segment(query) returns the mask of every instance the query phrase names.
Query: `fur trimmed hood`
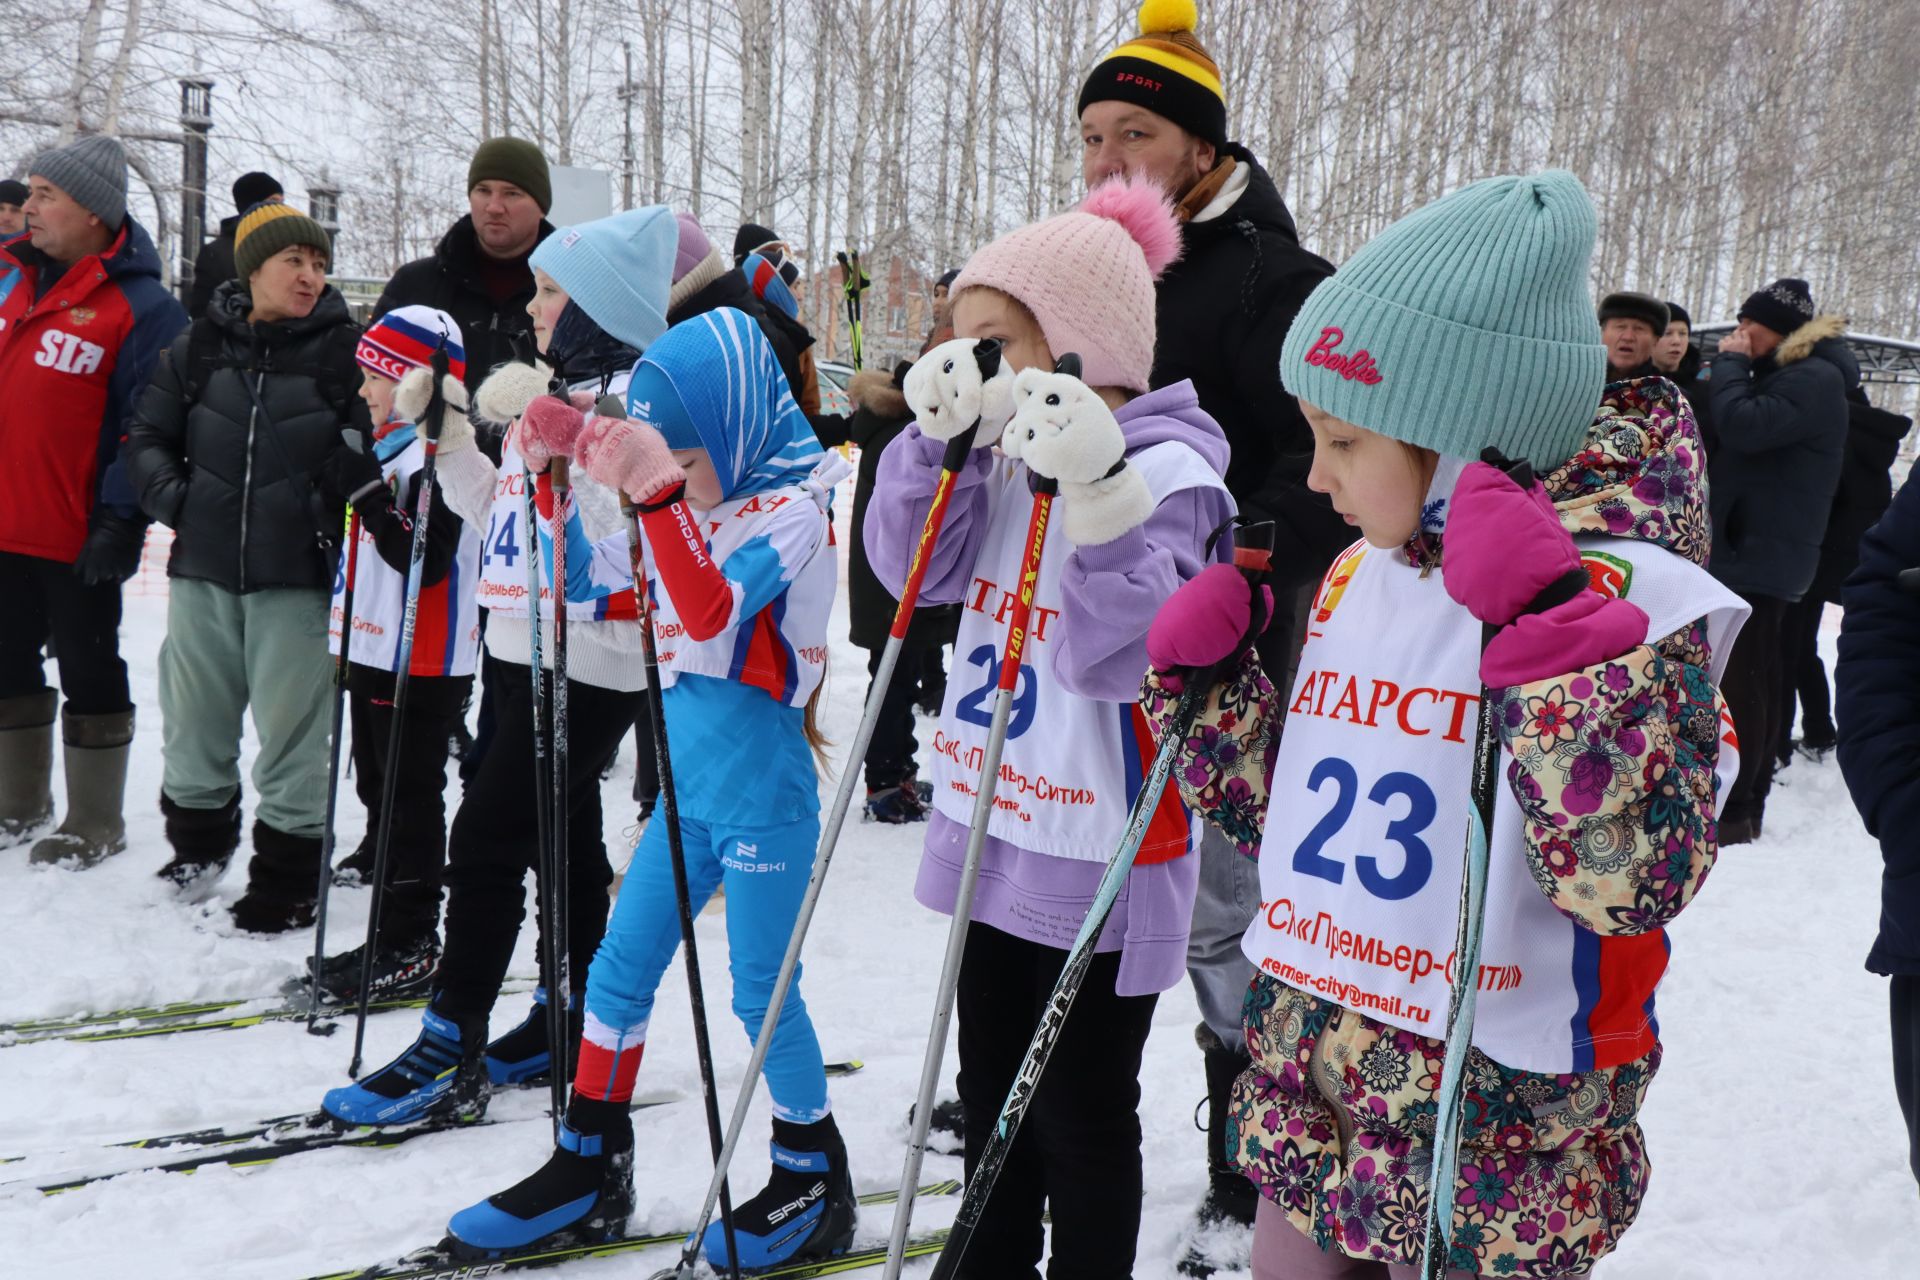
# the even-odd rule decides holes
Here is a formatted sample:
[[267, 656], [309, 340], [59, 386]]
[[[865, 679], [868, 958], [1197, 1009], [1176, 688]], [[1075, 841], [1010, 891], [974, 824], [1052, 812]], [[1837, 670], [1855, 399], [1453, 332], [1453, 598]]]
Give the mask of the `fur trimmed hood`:
[[[1773, 354], [1775, 365], [1784, 367], [1812, 355], [1821, 342], [1842, 337], [1846, 331], [1847, 317], [1830, 313], [1819, 315], [1796, 329], [1785, 338]], [[1849, 382], [1857, 382], [1857, 373]]]
[[895, 383], [891, 375], [876, 369], [864, 369], [852, 375], [848, 388], [849, 398], [859, 407], [867, 409], [881, 417], [891, 419], [905, 416], [910, 412], [904, 392]]

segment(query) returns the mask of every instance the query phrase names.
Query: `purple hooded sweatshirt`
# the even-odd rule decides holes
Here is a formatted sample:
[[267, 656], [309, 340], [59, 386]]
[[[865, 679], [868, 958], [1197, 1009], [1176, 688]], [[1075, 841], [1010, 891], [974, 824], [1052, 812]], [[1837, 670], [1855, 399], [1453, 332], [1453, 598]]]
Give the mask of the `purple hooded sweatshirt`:
[[[1206, 541], [1235, 511], [1225, 489], [1185, 488], [1169, 494], [1144, 524], [1105, 544], [1072, 548], [1062, 571], [1064, 603], [1053, 673], [1070, 693], [1101, 702], [1134, 703], [1147, 667], [1145, 634], [1161, 603], [1209, 562]], [[1100, 863], [1050, 856], [987, 837], [972, 918], [1018, 937], [1063, 950], [1070, 946], [1089, 909], [1104, 868]], [[1154, 994], [1175, 985], [1183, 973], [1199, 868], [1194, 851], [1168, 861], [1133, 868], [1095, 950], [1123, 952], [1116, 985], [1118, 995]], [[916, 424], [902, 433], [883, 453], [862, 530], [873, 571], [892, 594], [900, 592], [938, 480], [942, 443], [923, 436]], [[991, 448], [976, 449], [959, 476], [918, 600], [922, 607], [961, 601], [986, 534], [987, 479], [993, 463]], [[1200, 408], [1190, 381], [1140, 395], [1115, 412], [1131, 453], [1173, 440], [1194, 449], [1217, 473], [1224, 474], [1231, 451], [1218, 424]], [[914, 893], [920, 904], [950, 915], [957, 895], [968, 837], [967, 825], [936, 811], [930, 815], [925, 850]]]

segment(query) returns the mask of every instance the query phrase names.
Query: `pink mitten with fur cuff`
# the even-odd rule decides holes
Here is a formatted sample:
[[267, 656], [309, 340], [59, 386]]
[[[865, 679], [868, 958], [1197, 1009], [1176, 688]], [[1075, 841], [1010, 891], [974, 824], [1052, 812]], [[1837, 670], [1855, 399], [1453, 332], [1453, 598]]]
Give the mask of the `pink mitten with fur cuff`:
[[652, 425], [627, 419], [596, 417], [589, 422], [576, 441], [574, 457], [595, 481], [624, 493], [641, 505], [650, 504], [686, 481], [686, 472], [675, 460], [663, 436]]

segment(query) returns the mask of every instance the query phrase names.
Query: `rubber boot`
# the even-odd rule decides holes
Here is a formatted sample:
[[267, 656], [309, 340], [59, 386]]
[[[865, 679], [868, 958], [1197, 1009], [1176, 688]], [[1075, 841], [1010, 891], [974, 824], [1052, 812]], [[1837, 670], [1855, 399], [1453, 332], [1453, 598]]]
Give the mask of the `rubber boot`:
[[475, 1122], [485, 1116], [491, 1093], [483, 1060], [486, 1031], [486, 1017], [454, 1015], [439, 1008], [437, 996], [423, 1014], [421, 1034], [396, 1060], [352, 1084], [328, 1091], [323, 1100], [323, 1111], [345, 1124], [398, 1125], [443, 1118], [459, 1123]]
[[170, 883], [185, 902], [199, 902], [209, 897], [231, 861], [239, 843], [241, 819], [239, 793], [218, 809], [191, 809], [177, 804], [163, 792], [160, 801], [167, 839], [174, 852], [172, 859], [155, 874]]
[[62, 715], [67, 799], [67, 815], [57, 830], [34, 845], [30, 858], [34, 864], [88, 868], [126, 848], [123, 808], [126, 777], [135, 717], [134, 710], [94, 715], [77, 715], [68, 707]]
[[1249, 1067], [1250, 1058], [1236, 1046], [1223, 1043], [1203, 1022], [1196, 1029], [1196, 1040], [1202, 1049], [1208, 1090], [1207, 1100], [1208, 1190], [1199, 1208], [1187, 1248], [1177, 1267], [1183, 1276], [1207, 1277], [1217, 1270], [1244, 1268], [1250, 1255], [1251, 1234], [1259, 1193], [1230, 1156], [1229, 1122], [1231, 1114], [1231, 1093], [1238, 1076]]
[[461, 1260], [483, 1260], [511, 1250], [560, 1247], [611, 1240], [624, 1235], [633, 1206], [634, 1139], [628, 1102], [586, 1098], [573, 1092], [558, 1140], [550, 1159], [530, 1177], [452, 1216], [443, 1249]]
[[21, 843], [53, 817], [51, 789], [52, 729], [58, 694], [51, 688], [30, 694], [0, 699], [0, 849]]
[[323, 844], [320, 836], [299, 836], [285, 833], [256, 818], [252, 833], [255, 855], [248, 865], [248, 889], [230, 910], [237, 929], [250, 933], [277, 934], [314, 924], [318, 873]]
[[[773, 1119], [772, 1174], [764, 1190], [735, 1209], [732, 1221], [742, 1270], [750, 1272], [790, 1263], [822, 1260], [840, 1255], [849, 1248], [855, 1232], [858, 1203], [852, 1188], [845, 1145], [831, 1116], [809, 1125]], [[703, 1249], [710, 1267], [723, 1272], [730, 1268], [724, 1225], [716, 1220], [703, 1236]]]

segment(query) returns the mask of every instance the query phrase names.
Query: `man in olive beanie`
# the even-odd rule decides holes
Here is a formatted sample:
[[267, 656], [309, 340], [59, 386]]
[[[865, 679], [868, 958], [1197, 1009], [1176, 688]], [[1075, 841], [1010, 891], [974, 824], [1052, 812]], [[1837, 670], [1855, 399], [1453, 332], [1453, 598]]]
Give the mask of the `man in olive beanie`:
[[550, 210], [552, 199], [550, 169], [547, 159], [533, 143], [520, 139], [504, 136], [485, 140], [475, 152], [470, 162], [468, 173], [468, 191], [489, 180], [503, 181], [518, 188], [534, 200], [543, 215]]
[[[530, 255], [555, 230], [545, 217], [553, 198], [548, 160], [534, 143], [507, 136], [483, 141], [472, 155], [467, 174], [468, 211], [446, 231], [432, 254], [402, 266], [391, 278], [374, 307], [376, 319], [403, 305], [425, 306], [451, 315], [463, 336], [467, 358], [465, 384], [471, 396], [496, 367], [516, 359], [515, 338], [522, 338], [529, 354], [533, 348], [527, 309], [536, 289]], [[490, 658], [481, 670], [481, 704], [476, 735], [461, 757], [461, 778], [475, 777], [491, 736]], [[499, 437], [482, 426], [481, 448], [498, 459]]]
[[515, 358], [512, 337], [528, 330], [526, 309], [535, 288], [529, 256], [554, 228], [544, 219], [553, 198], [548, 160], [534, 144], [518, 138], [496, 136], [481, 143], [472, 156], [467, 173], [468, 212], [445, 233], [432, 255], [404, 265], [392, 276], [375, 307], [376, 317], [404, 305], [427, 306], [453, 316], [466, 340], [468, 389], [473, 392], [494, 368]]

